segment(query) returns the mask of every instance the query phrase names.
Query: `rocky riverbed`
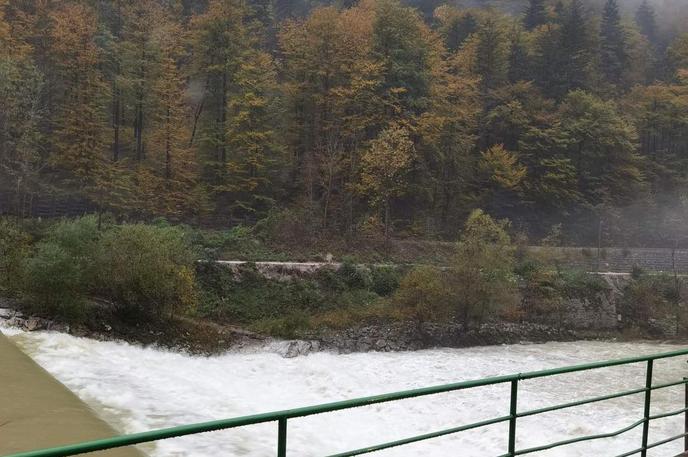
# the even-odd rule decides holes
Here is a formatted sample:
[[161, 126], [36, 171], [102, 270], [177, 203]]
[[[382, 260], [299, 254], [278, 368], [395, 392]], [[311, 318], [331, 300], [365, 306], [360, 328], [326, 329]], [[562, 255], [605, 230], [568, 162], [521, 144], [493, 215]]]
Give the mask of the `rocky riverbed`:
[[4, 303], [4, 307], [0, 307], [0, 324], [30, 332], [46, 330], [104, 341], [121, 340], [146, 346], [161, 347], [196, 354], [219, 354], [229, 350], [240, 350], [267, 347], [287, 358], [323, 351], [345, 354], [360, 352], [391, 352], [412, 351], [435, 348], [455, 348], [533, 342], [537, 343], [587, 340], [644, 339], [648, 337], [661, 340], [671, 339], [671, 335], [661, 333], [656, 335], [627, 335], [615, 330], [577, 330], [536, 323], [491, 322], [468, 328], [456, 323], [444, 323], [383, 322], [364, 324], [343, 330], [325, 329], [309, 332], [294, 340], [279, 340], [247, 331], [238, 327], [222, 325], [207, 321], [184, 318], [157, 321], [144, 319], [123, 321], [115, 316], [105, 313], [77, 325], [71, 325], [38, 316], [29, 315]]

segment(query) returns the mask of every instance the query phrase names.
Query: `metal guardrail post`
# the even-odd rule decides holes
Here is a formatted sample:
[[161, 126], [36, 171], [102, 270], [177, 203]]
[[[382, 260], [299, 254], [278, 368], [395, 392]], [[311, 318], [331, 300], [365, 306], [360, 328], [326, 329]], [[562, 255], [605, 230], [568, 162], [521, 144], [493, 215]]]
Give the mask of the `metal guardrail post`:
[[287, 433], [287, 418], [280, 418], [278, 421], [278, 444], [277, 457], [286, 457]]
[[[688, 451], [688, 382], [684, 385], [684, 407], [686, 410], [684, 414], [684, 432], [686, 435], [684, 438], [684, 451]], [[688, 378], [684, 377], [683, 380], [688, 381]]]
[[641, 457], [647, 457], [647, 450], [650, 416], [651, 395], [653, 367], [653, 360], [651, 359], [647, 361], [645, 394], [644, 409], [644, 419], [642, 435]]
[[515, 456], [516, 432], [517, 408], [518, 380], [512, 380], [511, 383], [510, 408], [509, 432], [508, 451], [508, 455], [512, 457]]

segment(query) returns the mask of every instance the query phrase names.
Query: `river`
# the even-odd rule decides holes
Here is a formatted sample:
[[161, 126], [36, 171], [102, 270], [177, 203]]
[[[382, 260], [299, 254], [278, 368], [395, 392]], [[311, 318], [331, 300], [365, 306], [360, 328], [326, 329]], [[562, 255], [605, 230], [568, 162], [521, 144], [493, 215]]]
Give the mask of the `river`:
[[[373, 353], [342, 355], [318, 353], [287, 360], [269, 348], [210, 357], [200, 357], [115, 342], [100, 342], [57, 333], [43, 332], [26, 333], [3, 329], [18, 345], [121, 432], [136, 432], [176, 425], [276, 410], [464, 380], [674, 350], [680, 347], [670, 344], [593, 342], [530, 344], [459, 349], [441, 349], [402, 353]], [[503, 385], [372, 406], [289, 421], [289, 456], [320, 456], [508, 414], [508, 385]], [[518, 420], [518, 448], [530, 447], [570, 437], [614, 431], [641, 419], [643, 408], [642, 394]], [[632, 365], [521, 382], [518, 407], [530, 409], [644, 386], [644, 365]], [[275, 456], [276, 425], [270, 424], [163, 441], [143, 449], [154, 457]], [[506, 424], [501, 424], [374, 454], [384, 456], [494, 456], [506, 453]], [[639, 447], [641, 440], [640, 427], [617, 438], [574, 445], [536, 454], [542, 456], [611, 456]], [[680, 409], [683, 404], [683, 386], [654, 391], [653, 414]], [[688, 375], [685, 358], [656, 361], [654, 382], [668, 382]], [[650, 428], [650, 442], [683, 432], [683, 418], [679, 416], [655, 421]], [[679, 441], [650, 451], [650, 456], [674, 456], [681, 450]]]

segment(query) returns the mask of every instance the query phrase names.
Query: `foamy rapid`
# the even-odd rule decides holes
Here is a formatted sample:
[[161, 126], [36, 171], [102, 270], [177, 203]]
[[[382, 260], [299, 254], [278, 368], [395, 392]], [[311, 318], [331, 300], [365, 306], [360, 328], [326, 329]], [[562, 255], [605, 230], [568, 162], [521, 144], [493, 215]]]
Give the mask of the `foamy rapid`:
[[[402, 353], [374, 353], [343, 355], [319, 353], [287, 360], [272, 352], [234, 353], [205, 358], [112, 342], [101, 342], [49, 332], [27, 333], [8, 331], [12, 339], [35, 360], [76, 393], [121, 432], [127, 433], [308, 405], [476, 378], [571, 365], [586, 362], [676, 350], [677, 346], [663, 344], [586, 342], [499, 346], [465, 349], [442, 349]], [[508, 385], [504, 385], [390, 403], [289, 421], [288, 456], [322, 456], [508, 414]], [[518, 448], [531, 447], [571, 437], [617, 430], [642, 418], [642, 394], [518, 420]], [[518, 408], [525, 410], [644, 386], [644, 366], [639, 364], [521, 382]], [[157, 442], [142, 449], [156, 457], [274, 456], [276, 452], [276, 423]], [[376, 454], [383, 456], [496, 456], [507, 452], [506, 424], [501, 424], [398, 448]], [[641, 446], [641, 427], [619, 437], [569, 446], [537, 454], [541, 456], [612, 456]], [[653, 415], [683, 408], [683, 386], [653, 392]], [[685, 358], [655, 362], [655, 383], [676, 380], [688, 375]], [[683, 416], [654, 421], [650, 430], [650, 443], [683, 432]], [[651, 450], [651, 456], [672, 456], [680, 453], [681, 442]]]

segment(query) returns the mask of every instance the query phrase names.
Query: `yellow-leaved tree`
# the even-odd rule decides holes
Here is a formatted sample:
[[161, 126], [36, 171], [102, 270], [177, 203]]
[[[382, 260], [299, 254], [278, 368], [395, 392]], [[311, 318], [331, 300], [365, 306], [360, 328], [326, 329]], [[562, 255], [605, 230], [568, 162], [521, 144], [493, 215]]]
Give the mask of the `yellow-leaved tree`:
[[415, 158], [415, 148], [408, 129], [398, 124], [392, 124], [371, 141], [369, 146], [361, 158], [361, 171], [359, 189], [362, 195], [375, 207], [384, 211], [385, 239], [389, 239], [391, 219], [391, 211], [390, 204], [393, 198], [403, 196], [407, 191], [407, 179]]

